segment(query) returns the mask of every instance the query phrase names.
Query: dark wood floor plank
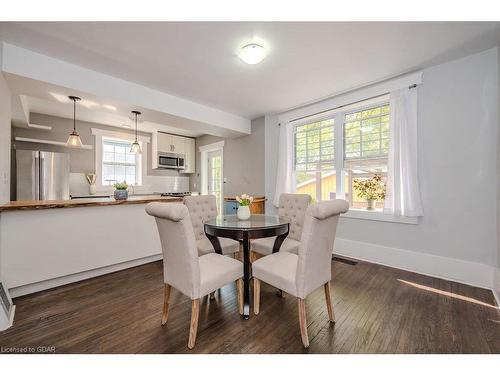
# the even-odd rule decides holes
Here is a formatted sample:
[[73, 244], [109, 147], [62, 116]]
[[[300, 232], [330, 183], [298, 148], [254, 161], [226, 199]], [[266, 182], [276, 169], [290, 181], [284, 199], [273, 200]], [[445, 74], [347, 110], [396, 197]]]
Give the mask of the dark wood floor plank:
[[17, 308], [14, 326], [0, 334], [0, 347], [55, 346], [57, 353], [500, 353], [500, 312], [490, 291], [392, 268], [363, 262], [353, 265], [332, 261], [332, 297], [336, 318], [336, 324], [329, 323], [323, 288], [315, 291], [305, 299], [310, 347], [305, 350], [301, 342], [296, 298], [290, 295], [280, 298], [273, 287], [263, 283], [261, 287], [261, 310], [258, 316], [252, 314], [249, 320], [243, 320], [238, 313], [235, 284], [230, 284], [221, 289], [214, 300], [204, 298], [201, 302], [197, 344], [193, 350], [187, 349], [191, 304], [189, 298], [172, 289], [169, 320], [167, 326], [160, 326], [163, 297], [163, 279], [161, 261], [144, 265], [14, 299]]

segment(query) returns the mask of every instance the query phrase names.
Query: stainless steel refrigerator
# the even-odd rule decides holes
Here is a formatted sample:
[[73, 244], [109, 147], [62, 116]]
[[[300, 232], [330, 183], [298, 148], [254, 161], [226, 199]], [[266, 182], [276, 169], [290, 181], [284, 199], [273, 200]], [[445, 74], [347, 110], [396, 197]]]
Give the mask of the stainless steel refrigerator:
[[69, 199], [69, 181], [70, 161], [69, 154], [40, 151], [16, 150], [17, 196], [17, 200], [54, 200]]

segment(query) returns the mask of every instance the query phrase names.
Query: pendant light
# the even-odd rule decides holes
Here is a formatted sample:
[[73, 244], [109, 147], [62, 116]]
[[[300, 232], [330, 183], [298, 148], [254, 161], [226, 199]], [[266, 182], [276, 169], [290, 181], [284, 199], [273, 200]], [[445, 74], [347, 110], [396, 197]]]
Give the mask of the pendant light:
[[132, 112], [135, 116], [135, 140], [132, 144], [130, 151], [132, 153], [137, 154], [141, 154], [142, 152], [140, 145], [138, 142], [138, 133], [137, 135], [138, 129], [138, 124], [137, 126], [138, 120], [138, 115], [140, 115], [142, 113], [138, 111], [132, 111]]
[[66, 143], [66, 147], [75, 148], [82, 148], [82, 142], [78, 132], [77, 133], [76, 126], [76, 102], [80, 100], [81, 100], [81, 98], [74, 96], [69, 96], [68, 98], [73, 101], [73, 130], [68, 139]]

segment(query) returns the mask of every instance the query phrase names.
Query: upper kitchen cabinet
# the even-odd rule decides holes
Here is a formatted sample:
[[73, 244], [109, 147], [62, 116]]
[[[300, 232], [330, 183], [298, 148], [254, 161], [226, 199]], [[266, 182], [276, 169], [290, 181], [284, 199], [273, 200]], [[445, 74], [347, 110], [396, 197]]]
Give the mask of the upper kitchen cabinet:
[[171, 140], [172, 152], [180, 154], [185, 154], [185, 137], [173, 135], [170, 137], [172, 137]]
[[159, 132], [157, 134], [158, 150], [162, 152], [169, 152], [173, 153], [184, 154], [184, 137]]
[[185, 159], [185, 168], [182, 173], [195, 173], [195, 140], [196, 139], [184, 137]]
[[159, 132], [152, 134], [152, 153], [153, 157], [152, 164], [152, 169], [165, 168], [159, 165], [158, 160], [158, 153], [179, 154], [179, 156], [175, 155], [170, 156], [173, 158], [178, 157], [184, 157], [184, 169], [172, 167], [171, 169], [178, 169], [180, 173], [195, 173], [195, 140], [192, 138]]

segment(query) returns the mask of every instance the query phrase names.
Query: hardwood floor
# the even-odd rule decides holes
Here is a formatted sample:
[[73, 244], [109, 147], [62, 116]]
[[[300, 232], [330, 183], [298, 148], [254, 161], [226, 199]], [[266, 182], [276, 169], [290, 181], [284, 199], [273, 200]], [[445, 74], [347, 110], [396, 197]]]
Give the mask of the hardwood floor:
[[260, 314], [245, 321], [238, 314], [236, 287], [234, 283], [222, 288], [213, 301], [205, 297], [201, 300], [197, 343], [193, 350], [187, 349], [191, 311], [191, 301], [176, 290], [171, 290], [168, 323], [161, 327], [164, 288], [161, 262], [152, 263], [92, 279], [14, 299], [17, 308], [14, 327], [0, 333], [0, 346], [4, 348], [54, 346], [56, 353], [500, 353], [500, 310], [496, 307], [491, 291], [364, 262], [353, 265], [333, 261], [331, 290], [336, 320], [335, 324], [329, 322], [325, 300], [324, 288], [320, 288], [305, 299], [310, 346], [307, 350], [302, 347], [296, 299], [289, 296], [280, 299], [273, 288], [261, 282]]

